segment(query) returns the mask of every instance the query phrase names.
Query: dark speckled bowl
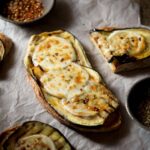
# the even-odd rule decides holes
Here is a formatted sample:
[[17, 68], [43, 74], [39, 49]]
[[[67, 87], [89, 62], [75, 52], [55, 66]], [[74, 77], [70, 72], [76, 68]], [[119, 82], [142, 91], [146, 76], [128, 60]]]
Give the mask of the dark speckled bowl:
[[0, 18], [6, 21], [16, 24], [20, 25], [32, 23], [36, 21], [41, 19], [48, 14], [53, 7], [55, 0], [41, 0], [43, 4], [44, 8], [44, 12], [42, 16], [31, 21], [25, 22], [19, 22], [11, 20], [6, 17], [2, 15], [1, 11], [3, 6], [3, 2], [4, 3], [7, 1], [5, 0], [0, 0]]
[[128, 112], [131, 118], [143, 128], [150, 131], [150, 128], [144, 125], [140, 120], [137, 114], [138, 112], [138, 108], [142, 101], [147, 99], [150, 100], [150, 77], [143, 79], [135, 84], [131, 89], [128, 95], [126, 106]]

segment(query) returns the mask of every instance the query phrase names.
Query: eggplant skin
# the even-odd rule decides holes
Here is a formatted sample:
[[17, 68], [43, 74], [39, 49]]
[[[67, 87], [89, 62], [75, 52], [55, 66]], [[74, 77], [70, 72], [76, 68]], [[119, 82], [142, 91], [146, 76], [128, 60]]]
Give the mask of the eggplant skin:
[[16, 129], [20, 127], [18, 126], [14, 126], [14, 127], [7, 129], [3, 132], [0, 134], [0, 150], [4, 150], [3, 145], [9, 137], [12, 133], [13, 134]]
[[[57, 149], [74, 150], [74, 149], [70, 144], [66, 138], [56, 129], [47, 124], [37, 121], [29, 121], [24, 123], [17, 128], [16, 127], [10, 135], [8, 133], [10, 132], [7, 132], [8, 137], [7, 138], [2, 144], [0, 148], [0, 150], [14, 150], [15, 148], [16, 143], [18, 142], [21, 137], [25, 138], [29, 136], [36, 135], [43, 135], [51, 139], [53, 142], [56, 148]], [[1, 133], [4, 135], [7, 133], [5, 132]], [[8, 129], [7, 131], [9, 131]]]
[[121, 56], [113, 56], [108, 62], [110, 63], [114, 61], [115, 60], [116, 60], [120, 63], [118, 64], [122, 64], [132, 62], [136, 62], [134, 61], [138, 60], [133, 57], [129, 57], [129, 56], [125, 54]]

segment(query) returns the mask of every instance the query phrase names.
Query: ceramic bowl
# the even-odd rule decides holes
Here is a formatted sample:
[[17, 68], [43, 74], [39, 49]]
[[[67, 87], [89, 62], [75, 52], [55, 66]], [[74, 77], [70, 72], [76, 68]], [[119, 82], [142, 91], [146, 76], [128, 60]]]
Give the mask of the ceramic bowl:
[[[135, 84], [134, 85], [129, 92], [127, 99], [126, 105], [127, 111], [132, 119], [139, 125], [143, 128], [150, 131], [150, 127], [148, 127], [141, 122], [139, 118], [139, 110], [140, 104], [145, 100], [149, 100], [150, 102], [150, 77], [143, 79], [139, 81]], [[144, 107], [143, 109], [145, 109]]]
[[[44, 17], [50, 12], [54, 5], [55, 1], [56, 0], [41, 0], [41, 2], [42, 2], [44, 7], [44, 11], [43, 15], [38, 18], [35, 19], [30, 21], [24, 22], [12, 21], [14, 20], [9, 19], [3, 15], [2, 14], [0, 11], [0, 18], [6, 21], [16, 24], [20, 25], [32, 23], [41, 19]], [[0, 0], [0, 7], [3, 7], [3, 4], [7, 1], [5, 0]], [[3, 9], [1, 8], [0, 8], [1, 11]]]

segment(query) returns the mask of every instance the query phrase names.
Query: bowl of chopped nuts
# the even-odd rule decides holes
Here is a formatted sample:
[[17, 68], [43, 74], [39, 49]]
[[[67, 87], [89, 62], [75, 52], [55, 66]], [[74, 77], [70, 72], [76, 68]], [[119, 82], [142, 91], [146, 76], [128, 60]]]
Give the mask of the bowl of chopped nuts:
[[26, 24], [34, 22], [42, 18], [48, 14], [52, 8], [55, 0], [0, 0], [0, 18], [6, 21], [8, 21], [17, 24]]
[[127, 110], [131, 118], [135, 121], [142, 127], [150, 131], [150, 77], [143, 79], [135, 84], [131, 89], [128, 95], [128, 97], [126, 105]]

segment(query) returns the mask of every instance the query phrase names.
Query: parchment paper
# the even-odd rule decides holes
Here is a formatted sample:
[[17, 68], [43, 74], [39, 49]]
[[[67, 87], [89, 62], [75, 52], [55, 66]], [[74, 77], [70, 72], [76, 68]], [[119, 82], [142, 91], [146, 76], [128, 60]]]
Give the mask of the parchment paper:
[[[139, 70], [126, 73], [119, 75], [113, 74], [107, 64], [99, 54], [98, 50], [94, 47], [89, 39], [89, 30], [95, 27], [102, 26], [116, 26], [121, 27], [140, 26], [139, 7], [134, 0], [57, 0], [54, 8], [49, 15], [45, 17], [42, 21], [36, 23], [28, 26], [19, 26], [0, 20], [0, 31], [11, 37], [14, 43], [14, 48], [0, 65], [0, 132], [7, 127], [19, 123], [29, 120], [39, 120], [49, 124], [59, 129], [77, 150], [148, 150], [150, 145], [150, 133], [149, 133], [141, 128], [129, 118], [125, 109], [125, 105], [128, 93], [133, 84], [139, 80], [150, 75], [149, 69], [144, 69], [140, 71]], [[38, 102], [33, 91], [26, 78], [26, 73], [23, 62], [26, 50], [28, 40], [31, 35], [46, 31], [51, 31], [55, 29], [59, 29], [61, 28], [66, 29], [74, 34], [80, 41], [83, 45], [88, 56], [93, 66], [103, 77], [109, 88], [115, 93], [121, 104], [121, 109], [124, 119], [122, 128], [114, 132], [103, 134], [86, 134], [77, 132], [61, 124], [50, 115], [45, 110]]]

